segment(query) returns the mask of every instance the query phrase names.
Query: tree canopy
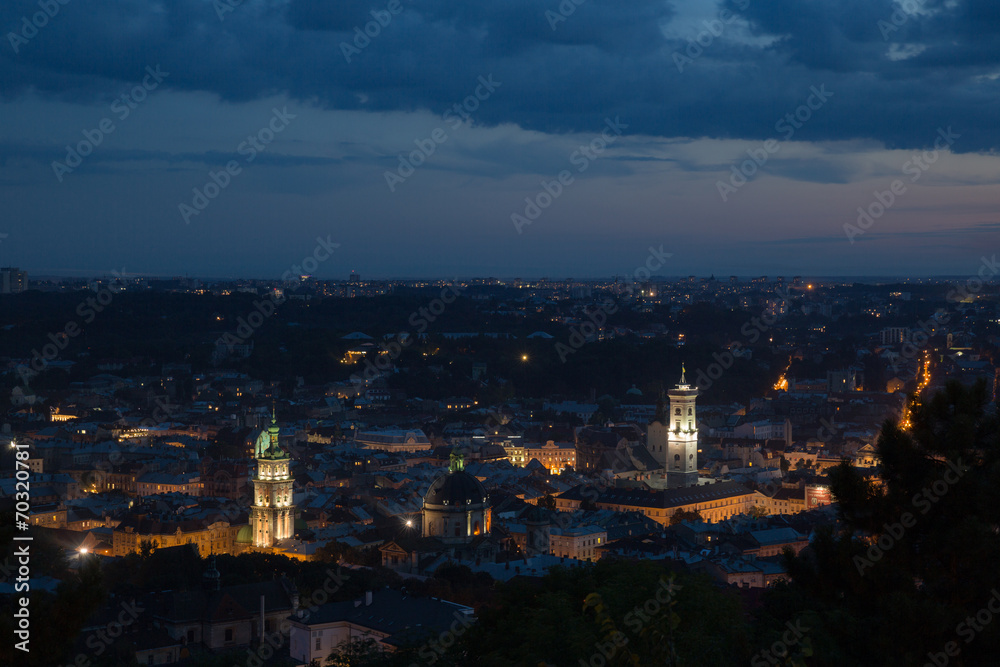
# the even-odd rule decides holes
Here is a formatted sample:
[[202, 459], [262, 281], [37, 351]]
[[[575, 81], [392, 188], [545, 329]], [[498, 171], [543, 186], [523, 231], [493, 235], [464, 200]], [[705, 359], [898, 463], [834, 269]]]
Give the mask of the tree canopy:
[[993, 614], [988, 605], [1000, 610], [1000, 571], [996, 566], [1000, 552], [1000, 424], [984, 382], [968, 388], [953, 382], [925, 403], [914, 401], [909, 432], [892, 422], [885, 422], [877, 446], [881, 462], [880, 481], [869, 478], [845, 462], [831, 472], [831, 488], [839, 502], [840, 528], [819, 533], [811, 548], [789, 562], [794, 584], [770, 595], [764, 616], [773, 618], [775, 627], [807, 614], [817, 648], [813, 664], [898, 665], [946, 664], [957, 665], [988, 664], [1000, 646], [1000, 623], [990, 624]]

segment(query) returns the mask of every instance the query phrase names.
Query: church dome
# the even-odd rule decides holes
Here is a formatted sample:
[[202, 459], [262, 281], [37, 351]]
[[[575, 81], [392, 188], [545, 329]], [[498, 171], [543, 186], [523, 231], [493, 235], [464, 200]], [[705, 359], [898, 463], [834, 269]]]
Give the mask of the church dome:
[[238, 543], [253, 543], [253, 531], [251, 525], [243, 525], [239, 530], [237, 534], [236, 541]]
[[485, 488], [479, 480], [463, 470], [453, 470], [438, 478], [432, 483], [424, 498], [425, 505], [442, 505], [463, 507], [467, 505], [480, 505], [486, 502], [487, 494]]
[[546, 509], [536, 505], [530, 505], [519, 515], [522, 522], [534, 524], [546, 524], [550, 523], [550, 514]]

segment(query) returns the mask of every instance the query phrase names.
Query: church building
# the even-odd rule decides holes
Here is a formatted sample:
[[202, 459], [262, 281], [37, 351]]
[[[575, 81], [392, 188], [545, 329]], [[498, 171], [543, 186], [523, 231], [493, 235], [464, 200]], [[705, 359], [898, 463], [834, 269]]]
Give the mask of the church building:
[[456, 451], [451, 454], [449, 469], [432, 483], [424, 497], [419, 536], [408, 534], [407, 528], [402, 528], [400, 534], [380, 547], [383, 566], [402, 572], [424, 573], [447, 561], [458, 562], [464, 561], [493, 562], [499, 550], [499, 543], [491, 534], [491, 507], [485, 487], [478, 479], [464, 470], [464, 457]]
[[254, 498], [251, 513], [250, 527], [253, 546], [259, 548], [270, 548], [278, 541], [292, 537], [294, 530], [295, 507], [292, 503], [293, 489], [293, 481], [290, 472], [290, 455], [279, 446], [279, 428], [273, 414], [272, 421], [267, 433], [262, 435], [255, 444], [255, 456], [257, 463], [256, 475], [253, 480]]

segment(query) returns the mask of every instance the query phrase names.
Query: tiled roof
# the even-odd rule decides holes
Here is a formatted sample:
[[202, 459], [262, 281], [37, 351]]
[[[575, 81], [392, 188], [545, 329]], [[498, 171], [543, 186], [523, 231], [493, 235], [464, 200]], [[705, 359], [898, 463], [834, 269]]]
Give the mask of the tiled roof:
[[363, 599], [359, 605], [356, 601], [334, 602], [321, 606], [305, 620], [292, 616], [291, 620], [311, 627], [324, 624], [344, 621], [392, 636], [411, 633], [436, 634], [452, 625], [457, 619], [465, 616], [466, 607], [449, 602], [433, 598], [407, 596], [397, 591], [386, 589], [372, 593], [372, 603], [366, 605]]

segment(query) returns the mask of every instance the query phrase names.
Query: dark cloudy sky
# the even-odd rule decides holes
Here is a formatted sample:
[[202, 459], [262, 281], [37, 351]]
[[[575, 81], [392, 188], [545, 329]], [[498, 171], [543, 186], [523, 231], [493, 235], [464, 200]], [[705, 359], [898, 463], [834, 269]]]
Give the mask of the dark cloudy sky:
[[[340, 278], [355, 269], [364, 276], [602, 276], [631, 273], [660, 245], [673, 255], [662, 274], [974, 274], [999, 241], [1000, 5], [996, 0], [575, 0], [299, 0], [65, 0], [5, 0], [0, 6], [0, 194], [0, 265], [16, 264], [35, 274], [127, 273], [276, 277], [314, 252], [319, 236], [341, 245], [315, 275]], [[183, 210], [228, 162], [239, 170], [196, 216]], [[859, 235], [857, 207], [880, 211], [877, 197], [899, 179], [893, 203]], [[436, 148], [403, 182], [390, 177], [419, 143]], [[68, 146], [90, 148], [85, 133], [101, 142], [71, 170], [63, 169]], [[527, 226], [511, 216], [530, 214], [525, 198], [549, 205]], [[543, 188], [564, 171], [567, 183], [553, 200]], [[741, 166], [757, 173], [737, 188], [729, 178]], [[259, 150], [244, 142], [253, 134], [271, 140]], [[950, 136], [950, 150], [931, 152], [941, 136]], [[447, 111], [465, 100], [467, 121]], [[618, 119], [620, 135], [610, 131], [606, 119]]]

